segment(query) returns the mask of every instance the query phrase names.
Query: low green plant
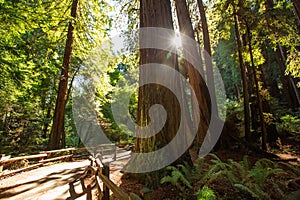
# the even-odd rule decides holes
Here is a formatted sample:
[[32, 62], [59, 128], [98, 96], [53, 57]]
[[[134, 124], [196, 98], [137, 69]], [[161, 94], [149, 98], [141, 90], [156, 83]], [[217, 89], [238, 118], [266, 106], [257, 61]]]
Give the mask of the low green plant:
[[289, 114], [285, 115], [280, 118], [281, 122], [277, 124], [278, 130], [282, 132], [282, 131], [295, 132], [300, 132], [300, 118]]
[[214, 195], [214, 191], [208, 187], [206, 186], [204, 186], [195, 193], [197, 197], [197, 200], [215, 200], [217, 199], [215, 193]]
[[[275, 163], [267, 159], [258, 160], [252, 167], [246, 155], [241, 162], [237, 162], [230, 159], [226, 162], [221, 161], [215, 154], [209, 154], [215, 159], [211, 161], [213, 164], [209, 166], [209, 170], [203, 174], [202, 181], [207, 184], [216, 179], [221, 177], [225, 178], [231, 182], [233, 186], [241, 190], [248, 192], [253, 198], [258, 199], [270, 199], [268, 194], [264, 189], [264, 185], [267, 181], [267, 180], [271, 175], [284, 171], [275, 164]], [[275, 183], [270, 184], [278, 190], [277, 184]], [[283, 193], [281, 190], [279, 193]]]
[[160, 182], [161, 184], [166, 183], [170, 183], [178, 188], [181, 192], [185, 193], [186, 188], [192, 189], [191, 182], [190, 183], [191, 178], [191, 174], [188, 168], [185, 166], [181, 164], [180, 164], [176, 166], [178, 167], [170, 166], [169, 165], [166, 169], [170, 171], [171, 171], [171, 175], [166, 176], [162, 178]]

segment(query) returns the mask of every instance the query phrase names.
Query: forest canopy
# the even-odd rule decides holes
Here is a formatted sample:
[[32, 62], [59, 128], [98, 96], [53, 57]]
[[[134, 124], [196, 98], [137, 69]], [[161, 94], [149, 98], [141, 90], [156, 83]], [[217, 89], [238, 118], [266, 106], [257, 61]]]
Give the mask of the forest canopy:
[[[58, 149], [68, 147], [82, 147], [91, 141], [98, 142], [91, 133], [101, 130], [105, 136], [98, 140], [115, 143], [121, 146], [125, 144], [133, 145], [133, 153], [154, 152], [170, 144], [179, 130], [183, 131], [184, 139], [174, 147], [174, 152], [180, 151], [178, 146], [188, 146], [163, 173], [153, 170], [155, 186], [173, 181], [163, 178], [167, 171], [177, 170], [171, 167], [187, 163], [193, 165], [189, 149], [198, 153], [207, 137], [217, 136], [209, 151], [245, 149], [267, 155], [282, 150], [287, 141], [295, 141], [291, 145], [299, 156], [299, 151], [300, 125], [300, 0], [294, 0], [155, 0], [62, 0], [58, 1], [44, 0], [0, 0], [0, 153], [15, 155], [31, 154], [43, 150]], [[155, 29], [148, 35], [139, 30], [147, 27], [164, 28], [172, 31], [170, 35], [160, 40], [160, 32]], [[152, 68], [141, 70], [143, 65], [152, 66], [153, 63], [170, 67], [167, 76], [164, 71], [156, 71]], [[159, 82], [161, 77], [178, 91], [179, 96]], [[151, 48], [155, 41], [161, 41], [161, 49]], [[81, 106], [82, 111], [74, 112], [74, 106]], [[75, 102], [78, 97], [84, 99], [80, 105]], [[156, 129], [151, 129], [151, 123], [158, 123]], [[140, 86], [143, 81], [151, 83]], [[147, 138], [145, 133], [154, 134]], [[214, 159], [219, 165], [222, 160]], [[188, 57], [195, 59], [194, 64]], [[215, 128], [210, 126], [215, 121]], [[148, 178], [143, 178], [146, 185]], [[201, 63], [196, 68], [195, 63]], [[91, 115], [96, 117], [90, 120]], [[85, 113], [84, 109], [91, 111]], [[155, 134], [149, 132], [156, 130]]]

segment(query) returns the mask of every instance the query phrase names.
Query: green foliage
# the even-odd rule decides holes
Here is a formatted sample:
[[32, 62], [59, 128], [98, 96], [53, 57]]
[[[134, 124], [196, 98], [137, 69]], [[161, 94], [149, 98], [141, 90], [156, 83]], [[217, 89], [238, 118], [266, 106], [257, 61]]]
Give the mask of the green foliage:
[[[45, 140], [49, 135], [55, 102], [62, 63], [64, 54], [63, 50], [65, 45], [68, 23], [70, 20], [70, 6], [72, 1], [63, 0], [58, 2], [48, 0], [42, 1], [1, 1], [0, 6], [0, 83], [1, 87], [0, 96], [1, 105], [0, 106], [0, 145], [10, 145], [12, 148], [19, 147], [21, 152], [25, 145], [36, 144], [45, 144]], [[91, 1], [80, 1], [78, 11], [78, 19], [75, 23], [75, 33], [73, 51], [73, 56], [71, 62], [70, 80], [76, 75], [84, 60], [96, 46], [102, 44], [106, 37], [107, 28], [109, 28], [110, 20], [106, 13], [112, 8], [104, 1], [93, 0]], [[66, 130], [67, 136], [72, 138], [75, 131], [72, 126], [72, 116], [67, 114]], [[67, 139], [69, 143], [74, 143]]]
[[214, 191], [208, 187], [206, 186], [204, 186], [195, 193], [197, 197], [197, 200], [215, 200], [217, 199], [215, 193], [214, 195]]
[[[217, 179], [221, 177], [225, 178], [230, 181], [234, 187], [249, 193], [253, 198], [260, 199], [270, 199], [269, 194], [265, 190], [264, 186], [268, 182], [268, 178], [275, 174], [283, 172], [283, 170], [275, 163], [267, 159], [258, 160], [252, 167], [246, 155], [241, 162], [236, 162], [230, 159], [226, 162], [221, 161], [216, 155], [210, 154], [214, 159], [209, 167], [208, 171], [204, 173], [201, 180], [206, 184], [208, 184]], [[272, 183], [272, 187], [276, 188], [277, 191], [280, 191], [280, 194], [283, 193], [277, 183]]]
[[281, 117], [280, 118], [280, 122], [278, 122], [277, 126], [279, 131], [297, 132], [300, 132], [300, 119], [299, 117], [288, 114]]
[[166, 183], [170, 183], [178, 188], [181, 192], [185, 193], [186, 189], [187, 188], [191, 189], [192, 187], [190, 182], [191, 176], [191, 175], [187, 167], [181, 164], [180, 164], [176, 166], [178, 167], [170, 166], [169, 167], [168, 165], [167, 170], [171, 171], [171, 174], [172, 175], [163, 177], [160, 182], [161, 184]]

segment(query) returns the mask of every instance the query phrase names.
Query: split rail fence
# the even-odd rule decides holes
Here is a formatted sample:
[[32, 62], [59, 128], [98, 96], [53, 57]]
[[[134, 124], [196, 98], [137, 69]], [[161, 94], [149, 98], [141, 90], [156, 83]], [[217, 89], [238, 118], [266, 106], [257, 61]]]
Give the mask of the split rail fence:
[[[87, 150], [90, 152], [94, 152], [94, 155], [97, 155], [102, 158], [106, 151], [110, 151], [112, 156], [111, 158], [105, 158], [111, 161], [116, 160], [116, 155], [117, 147], [113, 144], [103, 144], [96, 147], [90, 148], [71, 148], [39, 152], [38, 154], [25, 156], [13, 157], [13, 158], [9, 155], [0, 154], [0, 179], [18, 173], [31, 170], [42, 166], [50, 162], [54, 162], [64, 160], [72, 161], [72, 159], [90, 155]], [[11, 167], [13, 163], [17, 166], [23, 167], [18, 169], [12, 170], [8, 170], [7, 168]]]

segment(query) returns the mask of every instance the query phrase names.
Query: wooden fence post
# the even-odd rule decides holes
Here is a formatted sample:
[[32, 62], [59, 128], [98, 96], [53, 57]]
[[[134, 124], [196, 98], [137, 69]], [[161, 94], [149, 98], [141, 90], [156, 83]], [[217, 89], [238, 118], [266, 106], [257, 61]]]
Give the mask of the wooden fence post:
[[[5, 157], [5, 154], [0, 154], [0, 162], [2, 159], [3, 158]], [[3, 170], [3, 164], [0, 164], [0, 174]]]
[[[103, 195], [102, 200], [109, 200], [109, 189], [103, 181]], [[103, 167], [102, 174], [105, 176], [109, 179], [109, 173], [110, 169], [109, 167], [109, 163], [105, 163]]]
[[117, 148], [116, 144], [113, 148], [114, 150], [113, 161], [117, 160], [116, 159], [117, 152]]
[[86, 193], [87, 192], [86, 200], [92, 200], [92, 190], [91, 185], [89, 185], [88, 184], [87, 189]]
[[[74, 152], [72, 148], [70, 151], [69, 149], [69, 155], [73, 155], [73, 151]], [[69, 161], [72, 161], [72, 157], [73, 156], [69, 157]]]

